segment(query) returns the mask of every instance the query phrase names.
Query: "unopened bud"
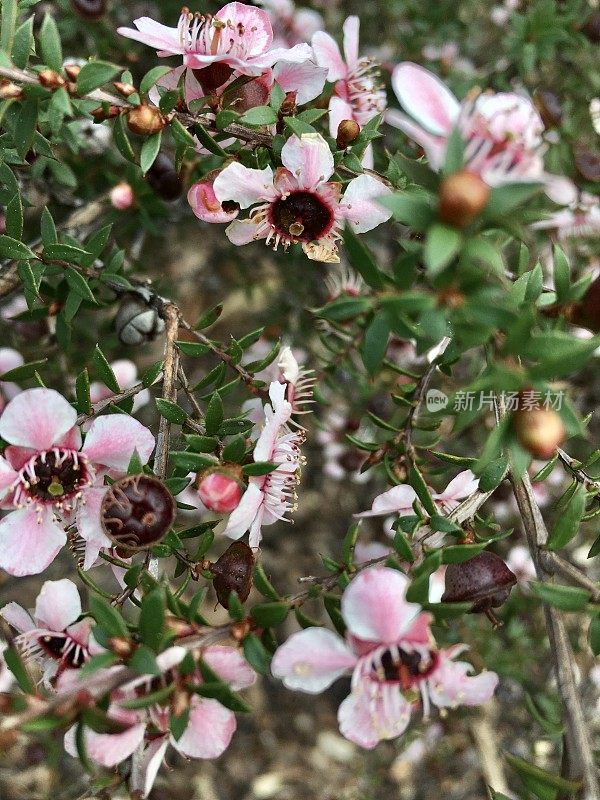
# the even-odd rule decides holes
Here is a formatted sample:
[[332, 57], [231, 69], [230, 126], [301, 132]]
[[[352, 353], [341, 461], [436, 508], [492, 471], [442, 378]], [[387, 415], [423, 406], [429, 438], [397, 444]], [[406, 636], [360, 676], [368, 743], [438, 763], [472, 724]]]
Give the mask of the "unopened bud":
[[588, 19], [582, 27], [582, 31], [589, 41], [595, 44], [600, 44], [600, 11], [595, 11]]
[[137, 292], [126, 295], [122, 301], [115, 320], [115, 328], [120, 341], [126, 345], [139, 345], [145, 342], [151, 341], [164, 331], [165, 325], [157, 310], [149, 302], [149, 294], [144, 290], [138, 290]]
[[38, 74], [39, 83], [46, 88], [54, 90], [65, 86], [66, 82], [62, 76], [53, 70], [45, 69]]
[[212, 467], [199, 473], [196, 480], [196, 485], [202, 503], [210, 510], [219, 513], [230, 513], [238, 506], [243, 493], [242, 472], [238, 465], [224, 465], [217, 467]]
[[297, 91], [291, 91], [286, 93], [286, 95], [280, 107], [279, 112], [281, 116], [291, 116], [295, 115], [297, 108]]
[[124, 637], [119, 637], [115, 636], [108, 639], [108, 646], [111, 651], [121, 659], [125, 659], [130, 657], [136, 649], [135, 643]]
[[81, 66], [78, 64], [65, 64], [63, 67], [66, 74], [71, 81], [76, 81], [79, 74], [81, 70]]
[[229, 597], [232, 591], [236, 592], [239, 598], [243, 602], [248, 598], [252, 585], [252, 575], [254, 564], [254, 554], [250, 547], [242, 541], [236, 541], [225, 551], [215, 563], [209, 567], [214, 576], [213, 584], [220, 604], [227, 609]]
[[579, 146], [575, 150], [574, 157], [575, 165], [579, 173], [584, 179], [595, 183], [600, 182], [600, 155], [584, 147]]
[[165, 630], [172, 634], [177, 638], [181, 638], [192, 635], [197, 632], [198, 627], [186, 621], [176, 617], [171, 616], [167, 616], [165, 620]]
[[131, 84], [117, 81], [118, 82], [113, 82], [113, 85], [118, 92], [124, 97], [128, 97], [133, 94], [137, 91], [135, 87]]
[[338, 126], [336, 140], [336, 145], [338, 149], [343, 150], [345, 149], [356, 140], [360, 133], [360, 126], [355, 120], [347, 119], [343, 119]]
[[514, 428], [517, 438], [522, 447], [534, 456], [541, 459], [549, 459], [554, 455], [558, 446], [564, 441], [566, 434], [564, 425], [560, 416], [554, 409], [542, 407], [537, 407], [529, 409], [520, 409], [516, 411], [513, 418]]
[[189, 694], [185, 690], [177, 688], [172, 694], [170, 700], [170, 710], [175, 717], [179, 717], [189, 708], [190, 700]]
[[236, 641], [242, 641], [248, 634], [252, 629], [252, 623], [249, 619], [245, 619], [234, 623], [231, 625], [230, 630], [231, 637]]
[[107, 0], [71, 0], [71, 6], [80, 16], [88, 21], [94, 22], [100, 20], [106, 12], [107, 8]]
[[166, 127], [167, 121], [158, 108], [147, 104], [142, 104], [128, 111], [128, 125], [130, 130], [134, 133], [143, 136], [149, 136], [157, 133]]
[[0, 99], [20, 99], [22, 96], [22, 88], [11, 82], [7, 81], [0, 84]]
[[110, 194], [110, 201], [114, 208], [121, 210], [125, 210], [129, 208], [133, 205], [135, 198], [131, 185], [126, 182], [120, 182], [111, 189]]
[[440, 217], [444, 222], [461, 229], [469, 225], [484, 209], [488, 201], [490, 193], [490, 188], [478, 175], [465, 171], [460, 171], [446, 177], [442, 182], [439, 191], [439, 211]]
[[114, 105], [110, 105], [106, 107], [100, 107], [90, 112], [91, 114], [97, 122], [101, 122], [109, 119], [117, 117], [123, 110], [122, 106]]
[[540, 90], [535, 94], [534, 101], [535, 105], [539, 113], [546, 128], [549, 129], [560, 126], [562, 119], [562, 108], [559, 98], [553, 92], [546, 90]]
[[600, 333], [600, 277], [592, 282], [583, 298], [579, 301], [569, 306], [566, 315], [570, 322], [578, 326], [586, 328], [595, 333]]

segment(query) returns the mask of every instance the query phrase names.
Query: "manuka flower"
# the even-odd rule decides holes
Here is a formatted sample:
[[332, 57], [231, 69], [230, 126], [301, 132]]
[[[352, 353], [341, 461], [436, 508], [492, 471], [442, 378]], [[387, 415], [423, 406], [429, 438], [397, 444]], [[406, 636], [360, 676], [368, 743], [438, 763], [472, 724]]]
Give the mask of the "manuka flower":
[[386, 112], [387, 122], [401, 129], [424, 149], [432, 169], [437, 171], [443, 166], [448, 140], [454, 128], [458, 129], [465, 144], [464, 169], [478, 175], [490, 186], [522, 182], [539, 182], [545, 184], [548, 195], [558, 203], [568, 203], [573, 199], [574, 187], [570, 181], [544, 172], [543, 158], [544, 144], [542, 136], [544, 127], [541, 117], [529, 98], [513, 93], [485, 93], [467, 96], [461, 104], [437, 76], [416, 64], [404, 61], [395, 68], [392, 77], [392, 86], [401, 105], [409, 116], [392, 109]]
[[135, 449], [145, 464], [154, 448], [154, 437], [148, 429], [136, 420], [126, 415], [113, 415], [96, 418], [91, 424], [82, 447], [80, 432], [76, 425], [77, 412], [58, 392], [49, 389], [35, 388], [23, 392], [10, 401], [0, 418], [0, 435], [9, 445], [0, 458], [0, 499], [3, 507], [11, 511], [0, 520], [0, 567], [15, 576], [40, 573], [50, 564], [66, 541], [65, 524], [72, 522], [75, 514], [80, 536], [88, 541], [110, 542], [100, 529], [99, 506], [105, 489], [100, 482], [107, 471], [124, 474]]
[[272, 382], [269, 389], [271, 404], [267, 404], [264, 409], [265, 422], [253, 452], [254, 462], [271, 462], [277, 464], [276, 469], [264, 476], [251, 477], [247, 488], [238, 506], [230, 515], [224, 534], [234, 539], [240, 539], [246, 531], [250, 531], [249, 542], [250, 547], [257, 548], [262, 538], [261, 527], [278, 521], [287, 519], [286, 515], [295, 508], [295, 487], [299, 479], [299, 473], [303, 460], [299, 449], [305, 440], [302, 429], [293, 431], [288, 427], [294, 406], [286, 399], [287, 384]]
[[[134, 386], [139, 380], [137, 368], [133, 361], [126, 359], [118, 359], [111, 363], [110, 366], [121, 389], [128, 389]], [[94, 381], [90, 385], [90, 399], [93, 404], [110, 398], [114, 393], [103, 383]], [[133, 396], [133, 412], [138, 410], [149, 402], [151, 398], [150, 393], [148, 389], [144, 389]]]
[[308, 258], [331, 263], [340, 261], [336, 246], [345, 220], [357, 234], [368, 231], [390, 218], [391, 214], [376, 202], [378, 198], [392, 193], [382, 182], [368, 175], [361, 175], [349, 182], [342, 197], [340, 184], [328, 181], [334, 171], [333, 156], [325, 140], [318, 133], [290, 137], [282, 148], [281, 158], [283, 166], [274, 173], [269, 165], [261, 170], [248, 168], [237, 162], [229, 165], [214, 179], [214, 193], [221, 204], [233, 200], [243, 209], [253, 207], [249, 219], [233, 221], [226, 230], [228, 238], [237, 246], [264, 238], [276, 248], [281, 242], [286, 249], [291, 244], [300, 244]]
[[[91, 760], [105, 767], [113, 767], [133, 755], [130, 783], [131, 791], [145, 797], [149, 794], [169, 744], [187, 758], [208, 759], [217, 758], [226, 750], [236, 729], [236, 719], [233, 712], [214, 699], [199, 696], [192, 688], [204, 682], [198, 670], [184, 676], [176, 671], [186, 652], [182, 647], [172, 647], [157, 656], [156, 661], [162, 673], [160, 677], [143, 676], [113, 693], [107, 714], [109, 718], [122, 725], [123, 731], [116, 733], [99, 733], [90, 729], [84, 731], [86, 751]], [[241, 655], [232, 647], [215, 645], [204, 648], [201, 657], [209, 667], [235, 691], [252, 685], [257, 676]], [[171, 683], [176, 683], [175, 691], [161, 703], [156, 703], [148, 708], [133, 711], [122, 706], [127, 701], [153, 692]], [[186, 703], [189, 708], [189, 719], [181, 736], [177, 739], [170, 733], [171, 705], [177, 701]], [[78, 755], [75, 740], [75, 732], [73, 728], [65, 735], [65, 749], [74, 757]]]
[[[17, 351], [11, 348], [0, 348], [0, 377], [4, 374], [22, 365], [24, 362], [22, 355]], [[22, 390], [14, 383], [0, 380], [0, 415], [8, 402]]]
[[277, 650], [272, 662], [272, 671], [288, 688], [314, 694], [325, 691], [338, 677], [352, 673], [351, 692], [338, 709], [339, 730], [348, 739], [365, 748], [374, 748], [380, 740], [396, 738], [407, 728], [414, 707], [421, 703], [424, 717], [428, 717], [431, 703], [441, 708], [481, 704], [490, 699], [498, 683], [498, 676], [493, 671], [470, 677], [472, 667], [468, 662], [453, 661], [467, 646], [459, 645], [446, 649], [438, 649], [429, 627], [432, 618], [416, 604], [405, 600], [408, 579], [398, 571], [383, 567], [365, 569], [350, 584], [342, 596], [341, 613], [347, 627], [346, 640], [325, 628], [308, 628], [293, 635]]
[[600, 201], [598, 197], [583, 191], [578, 198], [566, 208], [559, 210], [548, 218], [535, 223], [531, 227], [535, 229], [555, 231], [558, 239], [579, 238], [591, 238], [600, 236]]
[[89, 636], [94, 621], [90, 617], [82, 617], [82, 607], [77, 587], [68, 578], [56, 581], [45, 581], [36, 600], [35, 610], [32, 615], [15, 602], [11, 602], [0, 609], [0, 615], [19, 633], [14, 641], [26, 660], [33, 659], [43, 667], [45, 681], [66, 670], [80, 668], [88, 659], [91, 653], [97, 653], [102, 650]]
[[[359, 57], [359, 17], [350, 15], [343, 24], [344, 40], [344, 59], [335, 40], [324, 31], [319, 31], [312, 37], [312, 44], [317, 64], [328, 69], [328, 81], [335, 83], [334, 92], [329, 103], [329, 117], [330, 135], [335, 138], [341, 120], [354, 120], [362, 127], [373, 118], [384, 111], [387, 105], [386, 94], [376, 66], [370, 59]], [[373, 166], [373, 160], [370, 147], [366, 156], [366, 166]]]

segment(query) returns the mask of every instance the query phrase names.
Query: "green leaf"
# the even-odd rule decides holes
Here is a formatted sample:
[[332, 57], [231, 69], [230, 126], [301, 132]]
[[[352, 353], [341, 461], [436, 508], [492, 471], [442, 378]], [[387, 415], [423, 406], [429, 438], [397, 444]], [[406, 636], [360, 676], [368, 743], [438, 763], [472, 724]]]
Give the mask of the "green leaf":
[[129, 633], [124, 620], [118, 611], [109, 604], [106, 600], [95, 594], [91, 594], [89, 600], [90, 612], [97, 623], [105, 632], [109, 636], [115, 636], [129, 638]]
[[156, 66], [147, 72], [140, 83], [139, 90], [141, 94], [147, 94], [159, 79], [170, 72], [172, 68], [164, 66]]
[[173, 402], [162, 398], [157, 398], [155, 401], [158, 409], [161, 415], [170, 422], [176, 424], [180, 425], [184, 424], [187, 419], [187, 413], [180, 406]]
[[[33, 34], [34, 16], [32, 15], [15, 31], [12, 49], [12, 60], [15, 66], [20, 69], [26, 69], [33, 44]], [[4, 23], [1, 21], [0, 26], [4, 34]], [[15, 0], [7, 0], [8, 4], [15, 3]]]
[[5, 230], [7, 235], [17, 240], [22, 239], [23, 229], [23, 207], [20, 193], [16, 193], [6, 206], [5, 219]]
[[296, 117], [284, 117], [284, 123], [296, 136], [300, 137], [305, 133], [313, 134], [316, 132], [313, 126]]
[[128, 161], [132, 163], [137, 163], [136, 155], [131, 143], [125, 124], [125, 119], [124, 115], [120, 115], [115, 118], [113, 129], [113, 135], [117, 148], [123, 157]]
[[414, 555], [409, 542], [405, 534], [401, 530], [397, 530], [394, 536], [393, 543], [393, 547], [395, 551], [402, 560], [411, 563], [414, 561]]
[[145, 645], [140, 645], [134, 652], [128, 662], [129, 666], [141, 675], [154, 675], [159, 676], [161, 672], [153, 652], [150, 648]]
[[351, 566], [353, 562], [354, 547], [355, 548], [360, 530], [360, 523], [355, 523], [349, 527], [342, 544], [342, 555], [343, 561], [346, 566]]
[[555, 800], [557, 790], [559, 790], [566, 795], [572, 795], [577, 792], [582, 783], [567, 780], [557, 775], [552, 774], [518, 757], [505, 753], [505, 758], [509, 765], [517, 772], [527, 789], [543, 800]]
[[260, 627], [269, 627], [279, 625], [286, 619], [290, 609], [289, 605], [284, 602], [273, 602], [256, 605], [250, 609], [250, 615]]
[[[215, 466], [218, 462], [217, 457], [205, 455], [189, 451], [172, 451], [170, 455], [173, 464], [189, 471], [195, 471], [203, 469], [210, 466]], [[173, 418], [169, 421], [175, 421]], [[177, 422], [174, 424], [182, 424]]]
[[384, 280], [384, 276], [378, 268], [376, 263], [371, 253], [355, 233], [347, 226], [343, 233], [344, 243], [351, 266], [358, 271], [368, 285], [377, 290], [384, 288], [385, 284]]
[[371, 299], [366, 297], [340, 297], [335, 300], [319, 311], [317, 315], [321, 318], [332, 321], [346, 321], [352, 319], [370, 309], [372, 304]]
[[585, 510], [586, 500], [586, 491], [584, 485], [578, 485], [565, 508], [562, 508], [559, 517], [550, 534], [547, 545], [548, 549], [553, 550], [557, 550], [566, 546], [576, 534], [579, 528]]
[[255, 462], [243, 466], [242, 470], [244, 475], [249, 476], [260, 476], [268, 474], [274, 471], [279, 466], [277, 463], [269, 462]]
[[160, 647], [164, 636], [165, 614], [164, 596], [162, 590], [156, 589], [145, 596], [142, 603], [138, 627], [141, 641], [155, 652], [160, 652]]
[[591, 621], [589, 629], [589, 641], [591, 650], [596, 656], [600, 655], [600, 615], [595, 615]]
[[22, 260], [35, 259], [36, 257], [35, 253], [25, 244], [9, 236], [2, 234], [0, 237], [0, 258], [5, 258], [15, 260]]
[[56, 226], [50, 212], [47, 207], [44, 207], [41, 217], [41, 235], [44, 248], [57, 243], [58, 239]]
[[491, 190], [490, 198], [482, 214], [482, 218], [491, 220], [500, 219], [510, 212], [526, 202], [540, 191], [542, 184], [526, 183], [520, 184], [512, 184], [496, 187]]
[[63, 64], [63, 57], [60, 37], [56, 23], [52, 14], [47, 13], [43, 20], [38, 37], [42, 61], [51, 69], [57, 72], [62, 72]]
[[201, 144], [210, 152], [218, 156], [225, 158], [229, 157], [227, 151], [223, 149], [202, 124], [199, 123], [194, 126], [193, 130]]
[[12, 647], [8, 647], [3, 652], [3, 658], [8, 668], [14, 676], [21, 690], [27, 694], [35, 694], [37, 690], [34, 682], [31, 678], [23, 661], [18, 651]]
[[217, 305], [209, 309], [202, 314], [194, 326], [194, 330], [200, 331], [209, 327], [215, 323], [223, 312], [223, 304], [217, 304]]
[[162, 138], [162, 131], [158, 131], [158, 132], [146, 138], [142, 146], [140, 157], [140, 166], [143, 174], [145, 175], [152, 166], [160, 150]]
[[258, 127], [275, 124], [278, 120], [278, 114], [274, 109], [268, 106], [256, 106], [245, 112], [240, 119], [240, 122], [249, 126]]
[[506, 474], [508, 469], [508, 461], [507, 457], [503, 456], [490, 462], [483, 470], [479, 478], [479, 490], [482, 492], [489, 492], [496, 488], [501, 482]]
[[0, 22], [0, 48], [9, 56], [11, 55], [19, 10], [18, 5], [18, 0], [2, 0]]
[[530, 581], [529, 586], [534, 594], [548, 604], [565, 611], [578, 611], [584, 608], [590, 599], [591, 595], [589, 591], [578, 587], [573, 587], [534, 581]]
[[561, 303], [568, 302], [570, 291], [570, 272], [568, 262], [564, 253], [558, 245], [554, 245], [554, 258], [553, 262], [554, 268], [554, 280], [557, 302]]
[[462, 563], [469, 560], [486, 548], [486, 543], [480, 543], [478, 544], [454, 545], [445, 547], [442, 552], [442, 564], [451, 564]]
[[387, 350], [390, 333], [390, 326], [387, 316], [382, 313], [378, 313], [372, 320], [365, 332], [361, 349], [361, 354], [364, 365], [370, 375], [374, 375], [378, 370], [385, 356]]
[[459, 231], [446, 225], [440, 224], [435, 224], [429, 229], [424, 251], [424, 256], [425, 262], [430, 272], [435, 275], [444, 269], [454, 258], [460, 251], [462, 244], [462, 237]]
[[120, 387], [112, 369], [104, 354], [97, 343], [92, 358], [92, 362], [102, 381], [113, 393], [120, 393]]
[[218, 392], [215, 392], [210, 399], [205, 416], [205, 425], [206, 433], [210, 436], [218, 433], [221, 425], [223, 421], [224, 413], [222, 400]]
[[154, 384], [161, 372], [163, 368], [164, 364], [164, 360], [159, 360], [146, 370], [142, 375], [140, 381], [145, 388], [148, 388]]
[[[38, 119], [38, 102], [34, 99], [25, 101], [21, 106], [16, 123], [13, 137], [16, 150], [21, 158], [25, 159], [33, 144], [36, 134], [36, 130]], [[50, 168], [53, 163], [59, 163], [51, 161], [47, 163]]]
[[17, 382], [29, 379], [35, 376], [35, 374], [43, 365], [47, 363], [48, 359], [44, 358], [36, 361], [25, 363], [8, 371], [0, 376], [0, 381], [4, 381]]
[[91, 61], [83, 66], [77, 77], [77, 88], [78, 94], [83, 95], [91, 92], [109, 81], [121, 71], [121, 67], [106, 62], [98, 61]]
[[147, 708], [156, 704], [164, 704], [164, 701], [168, 699], [177, 686], [174, 682], [155, 691], [130, 700], [124, 700], [119, 703], [121, 707], [132, 710]]
[[256, 635], [251, 633], [246, 636], [243, 642], [244, 655], [249, 664], [260, 674], [267, 675], [269, 672], [271, 657], [270, 655], [260, 640]]
[[254, 568], [253, 573], [253, 584], [257, 591], [265, 597], [273, 601], [279, 600], [279, 595], [269, 580], [261, 563], [257, 563]]
[[86, 278], [74, 269], [69, 267], [65, 269], [65, 275], [67, 282], [72, 290], [84, 300], [97, 304], [96, 300], [93, 293], [90, 288]]

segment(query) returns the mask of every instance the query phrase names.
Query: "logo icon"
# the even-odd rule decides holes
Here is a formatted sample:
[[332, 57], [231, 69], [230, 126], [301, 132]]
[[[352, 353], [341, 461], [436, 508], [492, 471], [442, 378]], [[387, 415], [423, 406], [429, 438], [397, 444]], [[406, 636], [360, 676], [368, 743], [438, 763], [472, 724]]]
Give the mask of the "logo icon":
[[448, 405], [449, 399], [446, 394], [436, 389], [431, 389], [427, 391], [425, 404], [428, 411], [431, 413], [442, 411]]

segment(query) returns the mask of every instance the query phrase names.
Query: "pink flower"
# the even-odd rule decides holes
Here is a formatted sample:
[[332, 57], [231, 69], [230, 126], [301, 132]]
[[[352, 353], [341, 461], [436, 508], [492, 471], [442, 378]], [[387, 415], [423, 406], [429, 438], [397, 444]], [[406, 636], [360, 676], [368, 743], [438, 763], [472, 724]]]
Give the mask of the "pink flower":
[[324, 691], [339, 677], [352, 672], [351, 693], [339, 706], [338, 717], [341, 734], [366, 749], [374, 748], [380, 740], [399, 737], [408, 725], [413, 708], [421, 698], [424, 716], [428, 716], [431, 703], [441, 708], [481, 704], [490, 699], [498, 683], [498, 676], [493, 671], [470, 677], [472, 665], [452, 660], [467, 648], [463, 644], [444, 650], [438, 649], [429, 628], [431, 616], [421, 612], [421, 607], [404, 599], [409, 580], [398, 571], [383, 567], [373, 567], [363, 571], [352, 581], [342, 596], [342, 615], [347, 627], [346, 639], [324, 628], [308, 628], [292, 635], [276, 652], [272, 662], [273, 675], [281, 679], [288, 688], [314, 694]]
[[132, 206], [135, 200], [135, 197], [133, 189], [129, 183], [122, 181], [113, 187], [110, 192], [110, 199], [112, 206], [118, 210], [126, 210]]
[[[208, 759], [217, 758], [226, 750], [236, 729], [235, 714], [216, 700], [202, 697], [187, 690], [190, 711], [188, 724], [178, 740], [169, 732], [170, 714], [169, 699], [162, 705], [157, 704], [147, 709], [132, 711], [121, 706], [125, 701], [156, 690], [156, 680], [148, 676], [143, 676], [113, 694], [107, 715], [126, 726], [121, 733], [98, 733], [89, 729], [85, 731], [86, 750], [92, 760], [105, 767], [113, 767], [133, 755], [130, 783], [131, 792], [139, 792], [143, 798], [149, 794], [169, 744], [188, 758]], [[232, 647], [215, 645], [202, 650], [202, 658], [213, 671], [235, 691], [254, 684], [256, 675], [241, 655]], [[180, 691], [186, 692], [186, 684], [197, 685], [203, 683], [199, 671], [184, 677], [177, 675], [177, 667], [187, 652], [182, 647], [172, 647], [157, 656], [157, 662], [162, 672], [161, 684], [166, 686], [175, 679]], [[65, 735], [65, 749], [73, 756], [77, 756], [74, 728]]]
[[476, 96], [468, 96], [461, 104], [436, 75], [413, 63], [403, 62], [394, 69], [392, 76], [392, 86], [401, 105], [409, 116], [394, 110], [387, 111], [386, 121], [401, 129], [423, 147], [433, 170], [439, 170], [444, 162], [448, 139], [456, 126], [465, 142], [465, 169], [477, 174], [491, 186], [517, 182], [545, 182], [549, 196], [557, 202], [568, 203], [573, 199], [574, 185], [566, 179], [545, 174], [542, 156], [544, 145], [542, 137], [544, 125], [532, 102], [527, 98], [514, 93], [483, 93]]
[[390, 190], [378, 180], [368, 175], [362, 175], [350, 181], [342, 198], [339, 183], [327, 182], [334, 171], [333, 156], [325, 140], [317, 133], [290, 137], [282, 148], [281, 159], [284, 166], [274, 173], [269, 165], [261, 170], [248, 168], [236, 162], [226, 167], [214, 181], [214, 192], [220, 202], [235, 201], [244, 209], [254, 206], [249, 219], [233, 221], [226, 230], [227, 236], [237, 246], [261, 239], [272, 242], [275, 249], [281, 242], [286, 249], [290, 244], [300, 244], [310, 259], [331, 263], [338, 262], [337, 244], [344, 221], [348, 221], [356, 233], [360, 233], [370, 230], [388, 219], [392, 215], [376, 202], [377, 198], [391, 194]]
[[[379, 495], [374, 499], [371, 510], [353, 515], [358, 518], [393, 515], [398, 516], [409, 516], [414, 514], [413, 505], [418, 498], [414, 489], [406, 484], [400, 484]], [[461, 501], [472, 494], [477, 490], [478, 480], [469, 469], [460, 473], [451, 481], [443, 492], [439, 493], [433, 491], [431, 494], [433, 499], [439, 506], [441, 512], [448, 512], [454, 509]]]
[[548, 218], [532, 224], [532, 229], [545, 230], [555, 230], [559, 239], [596, 237], [600, 236], [600, 202], [597, 196], [583, 191], [580, 196], [566, 208], [554, 213]]
[[[121, 389], [128, 389], [134, 386], [139, 380], [137, 367], [130, 359], [119, 359], [114, 361], [110, 364], [116, 379]], [[90, 385], [90, 397], [92, 404], [108, 399], [115, 394], [104, 384], [100, 382], [92, 382]], [[133, 411], [135, 412], [150, 402], [151, 396], [148, 389], [144, 389], [134, 395], [133, 402]]]
[[101, 649], [89, 636], [94, 621], [88, 616], [81, 619], [82, 613], [81, 603], [77, 587], [68, 578], [56, 581], [45, 581], [36, 600], [35, 610], [32, 615], [15, 602], [11, 602], [0, 609], [0, 614], [19, 634], [15, 639], [15, 643], [24, 657], [39, 662], [44, 669], [45, 681], [67, 669], [78, 669], [87, 661], [91, 653], [99, 653]]
[[74, 514], [81, 537], [93, 545], [106, 546], [110, 543], [100, 526], [99, 506], [106, 488], [98, 483], [107, 471], [124, 474], [135, 449], [145, 464], [154, 449], [154, 437], [146, 427], [127, 415], [102, 416], [93, 421], [81, 447], [81, 433], [75, 424], [77, 416], [75, 409], [58, 392], [48, 389], [36, 388], [24, 391], [9, 402], [0, 418], [0, 435], [9, 445], [0, 458], [0, 500], [11, 512], [0, 520], [0, 566], [12, 575], [20, 576], [42, 572], [53, 560], [66, 541], [65, 525], [72, 522]]
[[237, 508], [232, 512], [223, 533], [233, 539], [240, 539], [246, 531], [250, 531], [249, 542], [250, 547], [258, 547], [262, 537], [261, 528], [280, 520], [287, 520], [286, 515], [295, 509], [295, 487], [299, 479], [299, 473], [303, 460], [300, 450], [304, 437], [302, 430], [292, 432], [288, 426], [293, 410], [291, 403], [285, 399], [286, 384], [272, 382], [269, 389], [271, 404], [267, 404], [264, 409], [265, 424], [253, 450], [254, 462], [272, 462], [278, 465], [275, 470], [263, 476], [251, 477], [247, 488]]
[[298, 43], [310, 41], [313, 34], [323, 28], [324, 24], [322, 15], [312, 9], [304, 8], [296, 8], [292, 0], [257, 0], [257, 4], [263, 7], [268, 12], [273, 26], [274, 42], [277, 46], [292, 46]]
[[214, 178], [210, 175], [193, 184], [190, 188], [187, 196], [188, 202], [193, 212], [197, 218], [203, 221], [211, 223], [227, 223], [236, 218], [239, 212], [235, 204], [229, 204], [234, 207], [230, 210], [226, 210], [216, 197], [213, 186]]
[[[384, 111], [387, 105], [386, 94], [376, 65], [369, 58], [359, 58], [359, 17], [350, 15], [343, 24], [344, 40], [344, 59], [336, 42], [331, 36], [323, 31], [316, 32], [311, 40], [317, 64], [328, 69], [328, 80], [335, 83], [334, 92], [329, 104], [329, 117], [330, 133], [332, 137], [336, 136], [339, 124], [343, 120], [355, 120], [361, 127], [376, 116]], [[368, 166], [372, 166], [372, 151], [368, 157]]]
[[227, 82], [235, 71], [239, 75], [258, 76], [278, 61], [305, 61], [311, 58], [311, 49], [307, 44], [301, 44], [291, 48], [272, 48], [273, 33], [268, 14], [263, 10], [242, 3], [234, 2], [226, 5], [214, 15], [191, 14], [186, 8], [182, 11], [177, 28], [170, 28], [147, 17], [138, 18], [133, 22], [137, 29], [119, 28], [117, 33], [157, 49], [159, 57], [178, 55], [183, 56], [183, 67], [177, 70], [177, 81], [185, 70], [186, 94], [188, 102], [195, 97], [210, 93]]
[[[22, 355], [17, 351], [11, 348], [0, 348], [0, 377], [5, 373], [22, 365], [24, 362]], [[0, 380], [0, 415], [5, 407], [7, 402], [15, 396], [22, 390], [14, 383]]]

